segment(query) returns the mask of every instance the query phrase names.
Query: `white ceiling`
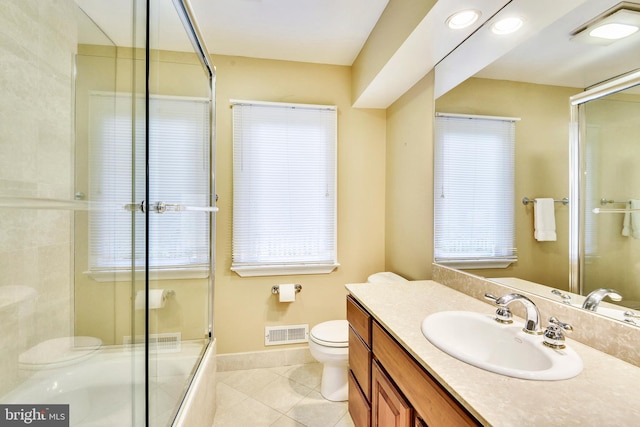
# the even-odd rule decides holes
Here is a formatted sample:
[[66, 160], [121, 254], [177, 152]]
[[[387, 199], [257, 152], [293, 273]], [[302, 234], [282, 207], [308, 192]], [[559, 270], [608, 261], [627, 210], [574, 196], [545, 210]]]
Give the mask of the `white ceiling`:
[[[482, 27], [459, 48], [436, 66], [436, 98], [470, 76], [580, 88], [587, 88], [614, 77], [640, 68], [640, 32], [607, 46], [583, 43], [572, 39], [572, 32], [619, 3], [621, 0], [538, 0], [534, 2], [529, 0], [513, 0], [496, 16]], [[525, 17], [525, 24], [519, 35], [510, 40], [502, 40], [490, 32], [488, 28], [499, 16], [515, 14]]]
[[[620, 73], [640, 68], [640, 33], [608, 46], [588, 45], [569, 40], [570, 32], [621, 0], [440, 0], [383, 67], [371, 83], [354, 103], [357, 107], [386, 108], [436, 65], [436, 96], [477, 72], [477, 76], [585, 88]], [[342, 65], [352, 65], [389, 0], [189, 0], [210, 53], [228, 55]], [[132, 46], [131, 0], [75, 0], [118, 46]], [[488, 22], [480, 23], [466, 32], [452, 32], [442, 23], [451, 13], [468, 5], [483, 10], [482, 20], [490, 22], [509, 13], [519, 13], [525, 17], [525, 26], [517, 37], [499, 40], [487, 35]], [[151, 0], [153, 29], [152, 42], [161, 49], [191, 51], [191, 45], [174, 11], [172, 0]], [[472, 31], [477, 31], [452, 53], [447, 54], [468, 37]]]
[[618, 4], [621, 0], [587, 0], [562, 16], [531, 38], [522, 43], [502, 57], [478, 73], [479, 77], [503, 79], [581, 88], [587, 88], [618, 75], [640, 68], [640, 32], [606, 46], [581, 42], [573, 39], [570, 34], [594, 18]]
[[[215, 54], [329, 64], [351, 65], [357, 56], [387, 4], [389, 0], [189, 0], [210, 53]], [[117, 46], [131, 46], [133, 38], [131, 24], [132, 0], [75, 0], [80, 6], [105, 32]], [[150, 0], [152, 15], [152, 43], [165, 50], [192, 51], [191, 45], [176, 14], [171, 0]], [[137, 46], [143, 46], [143, 31], [138, 31]], [[143, 16], [144, 10], [138, 10], [139, 16]], [[136, 2], [141, 5], [145, 2]]]
[[231, 55], [306, 62], [345, 65], [351, 65], [357, 56], [387, 4], [389, 0], [190, 0], [209, 51], [215, 54]]

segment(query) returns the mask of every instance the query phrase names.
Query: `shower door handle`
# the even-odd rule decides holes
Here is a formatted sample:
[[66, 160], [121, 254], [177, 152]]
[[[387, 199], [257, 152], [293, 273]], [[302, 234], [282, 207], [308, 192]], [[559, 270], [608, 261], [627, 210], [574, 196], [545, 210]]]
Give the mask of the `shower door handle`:
[[[202, 207], [198, 206], [192, 206], [180, 204], [167, 203], [160, 201], [150, 205], [150, 212], [156, 212], [161, 214], [167, 212], [199, 211], [202, 212], [218, 212], [218, 207], [212, 206], [213, 207], [205, 206]], [[147, 209], [147, 205], [145, 201], [138, 204], [128, 204], [124, 206], [125, 210], [132, 212], [136, 212], [139, 211], [144, 213]]]
[[180, 204], [171, 203], [167, 203], [160, 201], [151, 205], [151, 210], [158, 213], [173, 212], [193, 211], [208, 212], [218, 212], [218, 207], [200, 206], [192, 206]]

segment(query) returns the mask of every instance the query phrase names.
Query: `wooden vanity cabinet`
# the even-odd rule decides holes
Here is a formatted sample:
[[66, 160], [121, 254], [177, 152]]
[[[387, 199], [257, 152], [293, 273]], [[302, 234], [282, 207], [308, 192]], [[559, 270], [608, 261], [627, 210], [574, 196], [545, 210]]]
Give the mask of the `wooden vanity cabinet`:
[[347, 319], [349, 323], [349, 396], [349, 411], [356, 427], [371, 427], [371, 364], [372, 360], [371, 343], [371, 315], [352, 298], [347, 296]]
[[347, 317], [350, 323], [349, 346], [349, 410], [356, 427], [441, 427], [476, 426], [481, 424], [471, 415], [380, 325], [350, 296], [347, 299]]

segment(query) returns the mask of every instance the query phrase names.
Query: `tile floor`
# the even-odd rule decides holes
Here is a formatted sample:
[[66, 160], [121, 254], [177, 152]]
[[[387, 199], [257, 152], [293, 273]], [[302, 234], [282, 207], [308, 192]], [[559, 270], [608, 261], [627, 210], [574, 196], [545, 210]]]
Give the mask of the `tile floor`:
[[354, 425], [348, 412], [347, 402], [331, 402], [323, 399], [319, 391], [322, 366], [318, 363], [309, 363], [305, 364], [273, 368], [226, 371], [217, 373], [217, 409], [213, 427], [331, 427], [353, 427]]

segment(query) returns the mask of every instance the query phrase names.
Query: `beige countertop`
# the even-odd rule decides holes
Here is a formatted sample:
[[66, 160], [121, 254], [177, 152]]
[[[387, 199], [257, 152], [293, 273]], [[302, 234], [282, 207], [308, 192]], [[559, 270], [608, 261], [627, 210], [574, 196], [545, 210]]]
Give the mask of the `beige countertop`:
[[[567, 345], [575, 350], [583, 359], [584, 371], [576, 377], [560, 381], [534, 381], [508, 377], [480, 369], [453, 358], [432, 345], [421, 333], [420, 326], [423, 319], [431, 313], [449, 310], [465, 310], [491, 314], [495, 307], [433, 281], [412, 281], [404, 283], [384, 284], [350, 284], [345, 287], [396, 340], [464, 406], [483, 424], [494, 426], [631, 426], [640, 425], [640, 368], [568, 338]], [[546, 319], [554, 313], [541, 313], [542, 319]]]

